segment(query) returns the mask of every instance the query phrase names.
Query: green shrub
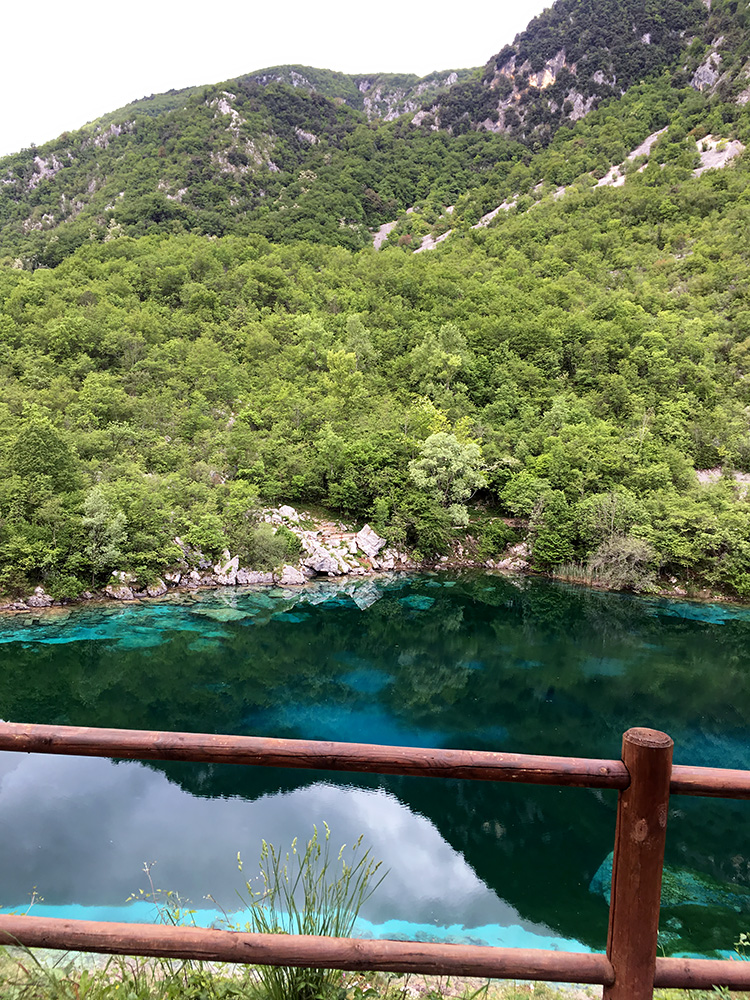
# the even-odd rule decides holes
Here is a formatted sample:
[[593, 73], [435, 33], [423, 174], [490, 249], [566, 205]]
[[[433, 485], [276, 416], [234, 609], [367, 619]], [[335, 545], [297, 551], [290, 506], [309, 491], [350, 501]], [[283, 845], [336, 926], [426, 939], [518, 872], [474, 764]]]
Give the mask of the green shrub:
[[501, 553], [511, 544], [515, 543], [519, 539], [516, 531], [501, 520], [495, 520], [481, 527], [478, 533], [478, 545], [477, 554], [479, 559], [485, 561]]
[[[386, 876], [377, 874], [381, 863], [373, 861], [369, 849], [362, 851], [361, 836], [345, 856], [345, 846], [341, 847], [334, 862], [330, 855], [330, 831], [326, 823], [322, 843], [316, 827], [304, 850], [298, 850], [296, 837], [284, 855], [272, 845], [262, 842], [259, 880], [245, 882], [250, 904], [246, 929], [258, 933], [284, 933], [339, 937], [351, 937], [358, 911]], [[337, 1000], [346, 993], [346, 974], [333, 970], [267, 966], [259, 968], [265, 1000]], [[238, 854], [240, 870], [243, 862]]]

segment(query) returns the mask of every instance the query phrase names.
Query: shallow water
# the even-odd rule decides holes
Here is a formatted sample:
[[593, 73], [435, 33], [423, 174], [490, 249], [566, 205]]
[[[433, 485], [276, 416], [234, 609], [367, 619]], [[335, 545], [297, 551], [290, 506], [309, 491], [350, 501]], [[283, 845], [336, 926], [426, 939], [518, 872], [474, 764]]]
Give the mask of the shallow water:
[[[675, 738], [675, 762], [750, 768], [750, 613], [746, 609], [605, 594], [553, 583], [472, 574], [371, 580], [340, 590], [335, 583], [303, 591], [215, 591], [159, 602], [9, 618], [0, 621], [0, 716], [12, 721], [230, 733], [617, 758], [623, 730], [638, 724], [663, 729]], [[360, 933], [531, 946], [602, 949], [606, 935], [606, 859], [612, 848], [616, 795], [590, 790], [188, 764], [148, 763], [4, 754], [0, 756], [0, 904], [7, 909], [24, 909], [36, 886], [35, 913], [140, 921], [150, 904], [126, 902], [132, 894], [151, 890], [142, 865], [153, 862], [154, 884], [189, 899], [201, 923], [241, 906], [237, 891], [253, 867], [262, 837], [282, 847], [328, 822], [336, 845], [364, 836], [390, 873], [364, 910]], [[663, 949], [701, 953], [729, 949], [750, 923], [750, 852], [746, 804], [674, 797], [668, 828], [669, 892], [663, 901]], [[237, 872], [237, 851], [246, 863], [243, 877]]]

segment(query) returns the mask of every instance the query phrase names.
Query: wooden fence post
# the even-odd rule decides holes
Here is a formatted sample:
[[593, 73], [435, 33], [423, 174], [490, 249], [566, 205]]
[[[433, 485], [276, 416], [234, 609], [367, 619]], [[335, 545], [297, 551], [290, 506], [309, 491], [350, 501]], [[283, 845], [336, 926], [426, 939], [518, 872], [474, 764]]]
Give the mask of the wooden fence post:
[[664, 849], [668, 811], [673, 742], [669, 735], [646, 728], [633, 728], [623, 735], [622, 758], [630, 775], [630, 785], [619, 794], [613, 861], [607, 954], [614, 968], [615, 984], [604, 989], [603, 1000], [651, 1000], [653, 995]]

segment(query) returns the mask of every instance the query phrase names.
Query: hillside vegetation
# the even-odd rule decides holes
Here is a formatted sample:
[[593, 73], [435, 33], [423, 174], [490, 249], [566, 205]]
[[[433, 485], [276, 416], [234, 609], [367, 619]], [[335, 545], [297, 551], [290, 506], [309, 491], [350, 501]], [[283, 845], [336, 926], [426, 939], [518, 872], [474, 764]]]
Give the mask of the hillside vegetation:
[[[431, 97], [420, 125], [412, 112], [386, 123], [347, 103], [342, 75], [320, 73], [307, 87], [251, 76], [165, 101], [155, 114], [105, 122], [0, 162], [0, 199], [0, 426], [0, 585], [6, 593], [26, 593], [38, 583], [61, 597], [103, 584], [116, 567], [147, 581], [180, 557], [175, 535], [215, 558], [226, 548], [251, 560], [257, 544], [254, 511], [260, 503], [324, 503], [427, 557], [445, 551], [466, 525], [468, 499], [481, 558], [494, 557], [527, 522], [533, 566], [546, 571], [577, 562], [604, 582], [643, 589], [660, 577], [750, 597], [750, 305], [748, 301], [748, 168], [743, 157], [697, 175], [703, 154], [750, 139], [746, 66], [750, 51], [743, 7], [715, 0], [710, 14], [699, 4], [639, 5], [645, 64], [617, 33], [609, 56], [624, 94], [606, 91], [597, 109], [568, 124], [550, 121], [547, 137], [521, 131], [447, 125]], [[561, 25], [591, 8], [560, 1], [494, 62], [527, 61], [537, 73], [568, 39]], [[454, 82], [443, 102], [477, 87], [497, 95], [496, 77]], [[386, 221], [398, 222], [381, 251], [372, 249], [372, 230]], [[604, 67], [594, 36], [575, 64]], [[614, 165], [621, 165], [620, 186], [597, 185]], [[636, 17], [626, 2], [613, 3], [608, 18]], [[453, 234], [431, 252], [414, 252], [449, 230]], [[487, 227], [479, 219], [504, 203]], [[633, 153], [651, 135], [648, 152]]]

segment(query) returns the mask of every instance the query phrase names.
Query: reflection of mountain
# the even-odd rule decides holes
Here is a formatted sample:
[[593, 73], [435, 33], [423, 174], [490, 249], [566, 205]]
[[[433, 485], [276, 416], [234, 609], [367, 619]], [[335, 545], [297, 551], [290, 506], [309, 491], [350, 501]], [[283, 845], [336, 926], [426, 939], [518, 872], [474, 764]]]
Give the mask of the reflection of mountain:
[[[574, 755], [618, 756], [621, 732], [632, 725], [651, 725], [670, 731], [677, 741], [676, 760], [722, 766], [748, 765], [750, 682], [741, 665], [747, 662], [750, 624], [742, 612], [603, 594], [531, 580], [520, 583], [477, 575], [454, 579], [424, 577], [381, 584], [382, 597], [364, 612], [346, 595], [320, 589], [311, 601], [292, 593], [203, 595], [200, 606], [156, 605], [75, 613], [66, 622], [17, 632], [22, 641], [6, 644], [0, 687], [0, 716], [20, 721], [239, 733], [423, 745], [461, 746]], [[587, 891], [592, 877], [612, 845], [615, 798], [590, 791], [524, 788], [477, 783], [329, 775], [339, 785], [388, 788], [414, 811], [427, 817], [484, 882], [528, 920], [552, 926], [564, 935], [601, 947], [607, 926], [604, 902]], [[743, 805], [674, 799], [668, 846], [669, 861], [747, 884], [750, 880]], [[201, 797], [239, 796], [253, 801], [280, 789], [302, 789], [320, 777], [312, 772], [161, 764], [151, 766]], [[228, 606], [243, 614], [222, 622], [195, 612]], [[700, 919], [681, 913], [686, 935], [699, 934]], [[733, 931], [714, 913], [712, 919], [730, 939]]]

